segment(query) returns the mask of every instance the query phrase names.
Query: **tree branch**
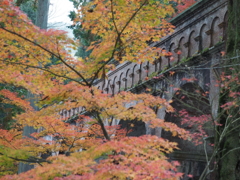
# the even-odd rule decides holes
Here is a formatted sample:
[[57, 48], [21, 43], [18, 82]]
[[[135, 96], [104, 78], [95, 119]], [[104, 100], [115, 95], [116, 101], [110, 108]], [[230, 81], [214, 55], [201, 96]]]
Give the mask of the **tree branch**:
[[74, 82], [78, 82], [77, 83], [82, 85], [85, 86], [85, 84], [84, 84], [79, 81], [69, 77], [62, 75], [57, 74], [45, 68], [40, 67], [36, 66], [29, 65], [17, 62], [12, 62], [10, 61], [0, 60], [6, 62], [10, 64], [22, 65], [23, 66], [31, 68], [38, 69], [42, 70], [58, 77], [59, 77], [74, 81]]
[[[22, 159], [9, 156], [7, 156], [7, 157], [16, 161], [26, 162], [31, 163], [40, 163], [44, 162], [51, 163], [51, 162], [44, 159], [40, 159], [33, 157], [32, 157], [28, 159]], [[0, 155], [5, 155], [2, 153], [0, 153]]]
[[108, 132], [107, 132], [105, 127], [100, 116], [99, 115], [97, 111], [96, 114], [97, 112], [96, 117], [97, 118], [99, 125], [100, 123], [101, 128], [106, 139], [109, 141], [111, 140], [108, 134]]
[[115, 18], [113, 10], [113, 0], [111, 0], [111, 10], [112, 18], [115, 29], [117, 33], [118, 35], [119, 33], [115, 20]]
[[[143, 3], [132, 15], [123, 28], [119, 33], [117, 33], [118, 35], [115, 42], [114, 48], [113, 50], [110, 58], [102, 64], [102, 65], [96, 72], [91, 82], [90, 81], [90, 86], [92, 85], [94, 81], [98, 76], [98, 75], [100, 72], [105, 66], [106, 65], [112, 60], [117, 49], [117, 46], [120, 41], [121, 34], [122, 34], [129, 24], [134, 18], [137, 14], [143, 7], [148, 1], [149, 0], [145, 0]], [[113, 9], [111, 9], [111, 10], [113, 14]]]
[[75, 69], [72, 67], [67, 63], [66, 62], [66, 61], [61, 58], [61, 56], [56, 55], [56, 54], [49, 50], [37, 43], [23, 36], [22, 35], [7, 29], [2, 26], [0, 26], [0, 28], [6, 31], [23, 39], [26, 41], [27, 41], [37, 46], [43, 50], [49, 53], [57, 58], [66, 66], [71, 70], [77, 74], [84, 82], [85, 83], [84, 85], [88, 86], [90, 85], [87, 80], [83, 77], [81, 73], [80, 73]]

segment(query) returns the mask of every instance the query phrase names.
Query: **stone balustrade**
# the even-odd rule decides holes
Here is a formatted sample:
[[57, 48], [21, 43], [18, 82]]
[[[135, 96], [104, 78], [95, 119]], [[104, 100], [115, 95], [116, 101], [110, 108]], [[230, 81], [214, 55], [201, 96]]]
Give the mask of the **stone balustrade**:
[[206, 51], [215, 45], [224, 41], [226, 37], [226, 32], [227, 2], [226, 0], [204, 0], [199, 2], [170, 21], [176, 27], [174, 33], [168, 36], [161, 39], [162, 40], [151, 45], [160, 47], [162, 51], [171, 52], [174, 59], [167, 57], [162, 56], [157, 60], [155, 60], [153, 64], [148, 62], [145, 62], [141, 64], [137, 64], [126, 62], [117, 66], [116, 70], [113, 71], [108, 74], [108, 79], [100, 80], [95, 85], [105, 93], [115, 94], [123, 90], [134, 87], [139, 83], [151, 77], [154, 72], [160, 72], [175, 64], [179, 63], [185, 59], [190, 57], [197, 56], [201, 52]]

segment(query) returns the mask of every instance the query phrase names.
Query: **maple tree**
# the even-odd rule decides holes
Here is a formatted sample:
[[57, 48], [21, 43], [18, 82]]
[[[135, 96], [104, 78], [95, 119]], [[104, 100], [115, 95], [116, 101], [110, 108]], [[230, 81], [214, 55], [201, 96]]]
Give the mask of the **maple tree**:
[[[157, 40], [173, 31], [173, 26], [163, 19], [175, 11], [167, 1], [160, 2], [151, 0], [134, 0], [130, 1], [120, 0], [115, 1], [95, 0], [84, 6], [79, 8], [78, 15], [74, 22], [81, 23], [84, 29], [91, 29], [91, 32], [99, 37], [96, 42], [92, 42], [88, 49], [93, 51], [87, 59], [75, 58], [70, 55], [71, 51], [65, 49], [77, 49], [78, 43], [67, 37], [65, 32], [51, 29], [43, 30], [37, 27], [15, 6], [13, 0], [1, 0], [0, 11], [0, 41], [1, 51], [0, 68], [1, 74], [0, 83], [10, 84], [18, 87], [22, 87], [39, 96], [35, 103], [40, 107], [39, 111], [34, 110], [27, 99], [5, 89], [0, 91], [5, 102], [21, 107], [25, 111], [15, 116], [15, 122], [10, 130], [0, 129], [0, 160], [1, 174], [3, 179], [122, 179], [179, 179], [182, 174], [177, 172], [178, 162], [169, 162], [165, 155], [177, 148], [177, 144], [155, 136], [146, 135], [138, 137], [127, 137], [128, 132], [120, 127], [114, 122], [118, 120], [137, 120], [148, 124], [152, 127], [161, 127], [175, 136], [186, 139], [190, 136], [188, 132], [172, 123], [157, 118], [154, 108], [165, 108], [169, 112], [173, 111], [169, 101], [146, 94], [133, 94], [129, 92], [121, 92], [115, 95], [105, 94], [93, 86], [96, 78], [107, 78], [107, 71], [113, 69], [113, 64], [108, 65], [114, 60], [120, 62], [129, 61], [139, 63], [146, 60], [153, 62], [159, 55], [160, 48], [149, 46], [148, 42]], [[17, 162], [35, 163], [35, 168], [19, 175], [6, 175], [12, 173], [11, 169], [15, 166]], [[69, 119], [61, 116], [60, 112], [75, 109], [83, 106], [85, 110], [72, 121], [76, 124], [66, 123]], [[24, 126], [31, 126], [40, 130], [29, 137], [22, 137], [22, 130]], [[55, 64], [50, 63], [52, 58], [58, 59]], [[51, 156], [52, 152], [56, 154], [63, 151], [62, 155]], [[136, 102], [134, 106], [128, 107], [132, 102]]]
[[[91, 45], [92, 41], [93, 43], [96, 42], [99, 37], [94, 34], [91, 33], [91, 29], [87, 29], [83, 28], [83, 24], [81, 22], [75, 21], [75, 23], [69, 27], [74, 30], [73, 31], [74, 37], [80, 41], [80, 46], [79, 46], [75, 55], [79, 57], [83, 57], [85, 59], [89, 56], [91, 52], [92, 51], [87, 48]], [[200, 0], [183, 0], [181, 1], [174, 1], [164, 2], [172, 5], [174, 9], [174, 12], [172, 16], [176, 16], [181, 13], [186, 9], [192, 5], [199, 1]], [[90, 2], [87, 0], [69, 0], [74, 3], [73, 4], [76, 10], [75, 11], [71, 11], [69, 15], [69, 16], [73, 22], [75, 18], [76, 18], [78, 9], [79, 9], [79, 5], [84, 6], [88, 4]], [[155, 0], [153, 1], [163, 3], [161, 0]], [[166, 18], [169, 19], [169, 18], [170, 17]]]

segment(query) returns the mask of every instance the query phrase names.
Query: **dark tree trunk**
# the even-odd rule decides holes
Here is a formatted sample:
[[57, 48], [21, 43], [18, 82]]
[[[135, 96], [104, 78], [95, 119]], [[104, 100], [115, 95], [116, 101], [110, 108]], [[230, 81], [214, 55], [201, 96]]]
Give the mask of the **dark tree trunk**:
[[39, 0], [38, 2], [37, 13], [36, 22], [35, 24], [42, 29], [47, 29], [48, 20], [49, 4], [49, 0]]
[[240, 49], [240, 0], [229, 0], [228, 6], [228, 10], [227, 33], [227, 49], [226, 47], [227, 52], [226, 53], [230, 56], [234, 56]]
[[[223, 140], [220, 144], [219, 156], [218, 177], [219, 180], [240, 180], [240, 128], [234, 128], [240, 125], [240, 121], [239, 120], [234, 123], [231, 123], [235, 120], [239, 118], [239, 107], [231, 107], [230, 110], [220, 117], [220, 123], [225, 124], [231, 121], [230, 129], [235, 129], [228, 134], [227, 134]], [[227, 30], [227, 34], [226, 51], [227, 57], [232, 58], [232, 60], [226, 61], [226, 65], [231, 65], [232, 63], [234, 69], [229, 70], [229, 68], [224, 69], [226, 75], [234, 75], [234, 73], [239, 75], [239, 66], [235, 66], [234, 64], [239, 63], [239, 58], [234, 58], [240, 55], [240, 0], [228, 0], [228, 13]], [[225, 103], [234, 100], [230, 98], [228, 93], [222, 97], [220, 101], [220, 106]], [[235, 91], [239, 91], [239, 87], [238, 83], [230, 86], [230, 89], [225, 88], [227, 92]], [[218, 130], [222, 131], [224, 126]], [[228, 122], [226, 122], [226, 117], [228, 117]], [[231, 117], [228, 115], [234, 115]]]
[[[42, 29], [47, 29], [48, 20], [49, 6], [49, 0], [39, 0], [38, 3], [37, 12], [36, 16], [37, 16], [35, 24], [36, 25]], [[18, 172], [19, 173], [25, 172], [34, 168], [34, 166], [27, 163], [22, 163], [22, 161], [19, 165]], [[25, 126], [23, 132], [23, 136], [30, 137], [30, 133], [31, 134], [37, 131], [37, 130], [32, 127], [28, 126]], [[30, 102], [33, 107], [37, 110], [37, 108], [34, 103], [38, 98], [34, 95], [30, 93], [28, 93], [28, 98], [32, 99], [30, 101]]]

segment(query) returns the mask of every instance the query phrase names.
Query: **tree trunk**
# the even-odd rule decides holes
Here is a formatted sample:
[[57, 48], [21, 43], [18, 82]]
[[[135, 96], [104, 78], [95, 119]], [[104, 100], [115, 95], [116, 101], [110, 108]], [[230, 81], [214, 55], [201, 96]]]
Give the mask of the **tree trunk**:
[[[42, 29], [47, 29], [48, 20], [49, 6], [49, 0], [38, 0], [38, 5], [37, 9], [36, 20], [35, 25], [41, 28]], [[34, 165], [31, 165], [27, 163], [24, 163], [20, 162], [18, 170], [18, 174], [19, 173], [25, 172], [34, 168]], [[31, 134], [37, 131], [37, 130], [32, 127], [28, 126], [25, 126], [23, 130], [23, 136], [30, 137], [30, 133]], [[27, 97], [31, 99], [30, 102], [32, 106], [33, 106], [35, 110], [38, 110], [34, 103], [38, 98], [34, 95], [30, 93], [28, 93]]]
[[37, 14], [36, 21], [35, 25], [41, 28], [42, 29], [47, 29], [48, 20], [49, 4], [49, 0], [40, 0], [38, 1]]
[[[220, 144], [219, 156], [218, 177], [219, 180], [240, 180], [240, 128], [238, 127], [225, 136], [224, 140]], [[233, 65], [239, 63], [239, 58], [234, 58], [240, 55], [240, 0], [229, 0], [228, 3], [227, 39], [226, 46], [226, 51], [227, 57], [232, 58], [231, 60], [227, 61], [225, 65], [232, 65], [233, 69], [229, 70], [229, 68], [224, 69], [226, 75], [234, 75], [234, 74], [239, 76], [239, 66]], [[226, 116], [230, 117], [230, 122], [232, 122], [238, 118], [239, 118], [239, 107], [231, 107], [230, 110], [220, 117], [220, 123], [224, 124], [228, 122], [226, 122]], [[227, 95], [225, 94], [220, 102], [220, 106], [225, 103], [232, 101], [227, 92]], [[235, 91], [239, 91], [239, 85], [234, 85], [230, 86], [230, 89], [225, 88], [228, 92]], [[232, 129], [240, 125], [239, 119], [236, 123], [231, 124], [230, 128]], [[220, 130], [224, 127], [220, 127]], [[232, 117], [228, 115], [233, 115]]]

